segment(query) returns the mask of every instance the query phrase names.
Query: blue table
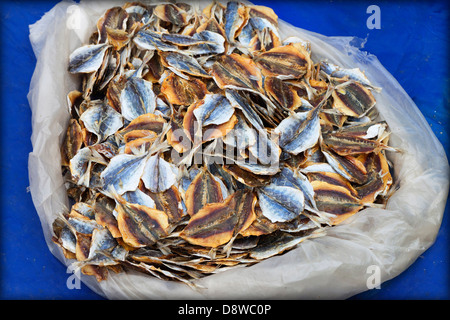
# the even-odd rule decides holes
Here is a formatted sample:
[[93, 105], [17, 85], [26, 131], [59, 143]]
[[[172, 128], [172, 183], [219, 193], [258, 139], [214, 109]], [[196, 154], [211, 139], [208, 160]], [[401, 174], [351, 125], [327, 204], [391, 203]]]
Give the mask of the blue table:
[[[57, 1], [46, 0], [42, 1], [0, 1], [1, 40], [1, 126], [1, 236], [0, 299], [49, 299], [103, 299], [84, 285], [79, 289], [69, 290], [65, 284], [69, 276], [65, 267], [50, 253], [44, 240], [40, 222], [28, 192], [28, 155], [32, 150], [30, 139], [31, 131], [31, 114], [26, 96], [36, 61], [28, 37], [28, 25], [32, 24], [55, 5]], [[448, 68], [448, 36], [447, 27], [448, 7], [445, 1], [424, 2], [382, 1], [377, 2], [381, 15], [381, 29], [368, 29], [366, 22], [370, 15], [365, 11], [372, 2], [364, 1], [308, 1], [304, 2], [290, 1], [276, 2], [259, 0], [254, 3], [272, 7], [280, 18], [296, 26], [329, 36], [355, 36], [367, 40], [364, 50], [376, 55], [389, 72], [395, 77], [418, 106], [448, 153], [449, 147], [447, 129], [449, 121]], [[449, 299], [449, 221], [448, 216], [450, 212], [447, 204], [442, 225], [434, 245], [420, 256], [414, 264], [397, 277], [382, 284], [380, 289], [374, 289], [357, 295], [351, 299]]]

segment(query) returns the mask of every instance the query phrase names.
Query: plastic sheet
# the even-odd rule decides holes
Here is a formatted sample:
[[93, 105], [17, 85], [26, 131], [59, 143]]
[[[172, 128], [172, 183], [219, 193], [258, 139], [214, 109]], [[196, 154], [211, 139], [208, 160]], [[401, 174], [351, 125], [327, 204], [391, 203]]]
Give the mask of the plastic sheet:
[[[381, 117], [387, 121], [392, 131], [391, 144], [402, 149], [403, 153], [389, 153], [388, 156], [394, 167], [394, 177], [400, 187], [389, 200], [386, 209], [368, 208], [337, 226], [327, 229], [327, 236], [305, 241], [296, 249], [246, 268], [239, 268], [203, 278], [197, 283], [206, 288], [195, 291], [181, 283], [163, 281], [135, 272], [110, 274], [108, 280], [98, 283], [94, 277], [82, 276], [81, 280], [95, 292], [109, 299], [343, 299], [367, 290], [371, 267], [378, 268], [382, 282], [397, 276], [416, 260], [418, 256], [433, 244], [441, 223], [449, 187], [449, 166], [444, 150], [415, 104], [397, 82], [385, 69], [374, 56], [361, 51], [351, 45], [354, 37], [327, 37], [297, 28], [280, 20], [282, 38], [295, 35], [311, 42], [314, 61], [325, 58], [343, 67], [361, 68], [374, 85], [382, 88], [382, 93], [374, 93]], [[67, 93], [79, 87], [79, 79], [67, 72], [68, 57], [72, 51], [84, 43], [95, 29], [95, 23], [103, 12], [117, 3], [109, 1], [83, 1], [79, 4], [65, 1], [58, 4], [41, 19], [30, 27], [30, 38], [37, 61], [30, 87], [28, 98], [32, 111], [32, 138], [33, 150], [29, 157], [30, 191], [43, 228], [46, 241], [51, 252], [66, 266], [73, 262], [65, 259], [60, 249], [52, 241], [51, 225], [56, 216], [68, 206], [68, 200], [61, 173], [59, 148], [69, 117], [66, 98]]]

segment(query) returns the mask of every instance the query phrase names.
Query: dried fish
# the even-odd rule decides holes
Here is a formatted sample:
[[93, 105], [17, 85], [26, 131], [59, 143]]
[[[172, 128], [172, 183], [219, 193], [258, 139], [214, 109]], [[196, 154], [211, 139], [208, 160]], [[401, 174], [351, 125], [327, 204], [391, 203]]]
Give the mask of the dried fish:
[[316, 108], [308, 112], [304, 112], [294, 113], [282, 121], [275, 129], [274, 132], [280, 135], [279, 142], [280, 147], [285, 151], [296, 155], [314, 146], [317, 142], [320, 136], [320, 122], [317, 108]]
[[294, 78], [292, 79], [299, 78], [305, 75], [310, 67], [311, 62], [306, 51], [302, 52], [298, 47], [291, 44], [286, 45], [273, 48], [255, 57], [254, 61], [261, 67], [261, 71], [264, 76], [269, 76], [282, 77], [283, 79]]
[[171, 70], [181, 77], [180, 73], [186, 73], [193, 76], [202, 77], [211, 77], [202, 67], [195, 58], [188, 55], [176, 52], [165, 52], [167, 53], [162, 52], [160, 55], [163, 61], [167, 66]]
[[155, 110], [156, 106], [156, 97], [152, 89], [152, 83], [143, 79], [135, 77], [131, 77], [126, 81], [125, 86], [121, 93], [120, 98], [121, 109], [123, 117], [129, 121], [131, 121], [142, 115], [149, 114], [153, 114]]
[[111, 107], [106, 104], [97, 104], [87, 109], [81, 116], [80, 119], [88, 131], [95, 134], [97, 137], [97, 143], [103, 142], [106, 138], [113, 134], [123, 126], [123, 120], [121, 115]]
[[201, 209], [206, 205], [210, 203], [219, 203], [223, 201], [223, 198], [221, 186], [219, 183], [207, 169], [205, 166], [197, 175], [192, 181], [189, 186], [186, 190], [185, 199], [185, 204], [187, 209], [187, 213], [192, 217]]
[[165, 281], [179, 281], [197, 290], [194, 279], [254, 264], [293, 249], [306, 240], [327, 235], [325, 231], [367, 208], [385, 205], [395, 183], [387, 153], [400, 151], [389, 144], [391, 130], [376, 109], [376, 97], [381, 89], [374, 86], [362, 70], [335, 65], [333, 61], [319, 60], [311, 43], [296, 36], [283, 38], [276, 13], [270, 8], [237, 1], [213, 2], [195, 5], [179, 2], [148, 4], [130, 2], [110, 8], [99, 18], [88, 43], [73, 51], [68, 60], [68, 72], [81, 75], [80, 89], [67, 94], [69, 120], [61, 145], [61, 164], [68, 195], [74, 201], [70, 208], [58, 215], [53, 224], [53, 240], [83, 273], [104, 282], [110, 272], [126, 272], [131, 269]]
[[284, 186], [269, 185], [258, 189], [258, 194], [259, 204], [262, 210], [262, 214], [273, 222], [284, 222], [292, 220], [301, 214], [304, 209], [304, 196], [302, 191], [295, 188]]
[[256, 202], [256, 198], [251, 191], [238, 191], [222, 202], [209, 204], [192, 216], [188, 224], [181, 234], [181, 237], [193, 244], [211, 247], [216, 247], [226, 243], [232, 239], [235, 235], [248, 228], [255, 218], [254, 207]]
[[167, 236], [169, 224], [167, 215], [162, 211], [135, 204], [129, 203], [119, 196], [117, 199], [118, 203], [116, 208], [118, 213], [117, 219], [119, 229], [122, 235], [123, 241], [128, 245], [135, 248], [144, 247], [154, 243], [161, 238]]
[[187, 80], [179, 76], [174, 73], [172, 73], [164, 79], [161, 85], [161, 93], [163, 93], [169, 103], [177, 105], [190, 105], [200, 99], [202, 100], [207, 93], [207, 89], [205, 83], [198, 79], [191, 79]]
[[70, 55], [69, 60], [69, 73], [91, 73], [97, 71], [103, 63], [104, 57], [109, 46], [110, 45], [104, 44], [98, 44], [96, 45], [88, 45], [81, 47], [77, 49]]
[[174, 165], [169, 163], [161, 158], [159, 154], [157, 154], [148, 158], [148, 159], [142, 175], [142, 180], [144, 184], [147, 189], [154, 193], [163, 192], [167, 190], [175, 184], [177, 180], [177, 169]]
[[71, 119], [68, 126], [61, 149], [61, 164], [64, 166], [68, 166], [70, 161], [76, 154], [81, 147], [83, 142], [82, 136], [82, 132], [81, 127], [76, 119]]

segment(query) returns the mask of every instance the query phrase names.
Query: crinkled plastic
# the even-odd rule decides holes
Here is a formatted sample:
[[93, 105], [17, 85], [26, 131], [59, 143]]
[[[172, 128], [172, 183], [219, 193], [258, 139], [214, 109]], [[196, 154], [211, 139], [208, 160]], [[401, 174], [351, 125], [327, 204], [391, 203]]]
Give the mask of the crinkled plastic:
[[[280, 31], [283, 38], [294, 35], [311, 42], [314, 61], [325, 58], [338, 65], [348, 68], [361, 68], [374, 85], [382, 88], [381, 93], [374, 93], [381, 117], [387, 121], [392, 131], [390, 145], [403, 149], [402, 153], [389, 152], [388, 156], [394, 167], [394, 177], [400, 187], [389, 200], [386, 209], [368, 208], [353, 216], [340, 225], [328, 229], [326, 236], [305, 241], [296, 248], [282, 255], [273, 257], [250, 267], [234, 269], [206, 277], [196, 282], [204, 288], [196, 291], [181, 283], [164, 281], [136, 272], [110, 273], [107, 281], [98, 282], [92, 277], [82, 275], [81, 280], [95, 292], [109, 299], [343, 299], [367, 290], [371, 271], [379, 267], [381, 283], [397, 276], [415, 261], [434, 242], [440, 226], [449, 190], [449, 166], [445, 151], [415, 104], [399, 84], [374, 56], [353, 47], [351, 37], [327, 37], [301, 29], [280, 21]], [[95, 28], [95, 23], [105, 10], [118, 3], [109, 1], [83, 1], [79, 4], [63, 0], [30, 27], [30, 38], [37, 62], [30, 86], [28, 98], [32, 113], [32, 151], [29, 156], [29, 174], [31, 195], [41, 222], [47, 244], [52, 253], [67, 266], [72, 262], [66, 259], [59, 248], [51, 241], [52, 235], [51, 225], [56, 216], [68, 206], [68, 199], [61, 173], [59, 148], [69, 117], [66, 94], [79, 87], [79, 78], [67, 72], [68, 57], [73, 50], [85, 43]]]

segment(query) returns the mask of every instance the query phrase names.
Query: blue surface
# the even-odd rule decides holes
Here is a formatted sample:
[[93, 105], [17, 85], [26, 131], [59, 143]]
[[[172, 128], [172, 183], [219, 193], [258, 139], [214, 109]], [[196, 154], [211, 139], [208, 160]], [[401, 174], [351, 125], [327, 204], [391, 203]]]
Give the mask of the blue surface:
[[[1, 139], [1, 230], [0, 299], [103, 299], [82, 284], [80, 289], [69, 290], [66, 285], [69, 275], [63, 265], [50, 253], [44, 240], [40, 222], [27, 189], [28, 183], [27, 160], [32, 148], [30, 140], [31, 130], [31, 114], [26, 96], [36, 61], [28, 37], [28, 27], [54, 6], [58, 1], [0, 1], [0, 15], [2, 40], [0, 61], [1, 79], [0, 135]], [[370, 30], [366, 27], [367, 7], [374, 3], [366, 1], [254, 1], [254, 3], [272, 7], [280, 18], [296, 26], [329, 36], [356, 36], [367, 40], [364, 50], [377, 56], [386, 69], [395, 77], [418, 106], [448, 154], [449, 142], [447, 131], [449, 121], [448, 60], [448, 6], [445, 1], [389, 1], [375, 2], [381, 8], [381, 29]], [[449, 299], [449, 208], [447, 204], [442, 225], [434, 245], [420, 256], [414, 264], [397, 277], [382, 284], [380, 289], [369, 290], [356, 296], [351, 299]]]

